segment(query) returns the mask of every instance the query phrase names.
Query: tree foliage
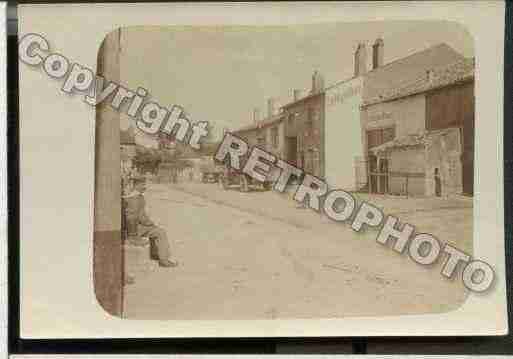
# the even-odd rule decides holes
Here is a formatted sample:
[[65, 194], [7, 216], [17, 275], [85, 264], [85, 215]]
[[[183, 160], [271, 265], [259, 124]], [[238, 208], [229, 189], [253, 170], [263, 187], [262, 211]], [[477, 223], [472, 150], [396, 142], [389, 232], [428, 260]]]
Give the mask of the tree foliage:
[[159, 166], [165, 162], [167, 167], [179, 170], [193, 166], [192, 161], [181, 159], [181, 151], [177, 148], [171, 150], [164, 148], [157, 149], [155, 148], [150, 148], [138, 145], [136, 147], [136, 154], [133, 160], [134, 165], [140, 173], [144, 173], [149, 172], [153, 174], [157, 174]]

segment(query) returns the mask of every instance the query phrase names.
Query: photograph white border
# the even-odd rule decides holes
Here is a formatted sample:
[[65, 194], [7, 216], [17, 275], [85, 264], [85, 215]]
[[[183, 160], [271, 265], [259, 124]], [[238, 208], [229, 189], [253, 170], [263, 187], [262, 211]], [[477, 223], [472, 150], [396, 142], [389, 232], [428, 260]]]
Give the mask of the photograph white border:
[[[22, 338], [228, 337], [375, 336], [405, 336], [500, 335], [507, 333], [503, 201], [503, 80], [504, 4], [499, 2], [412, 2], [390, 3], [235, 3], [223, 4], [204, 3], [20, 5], [18, 11], [20, 36], [29, 32], [45, 34], [56, 50], [77, 62], [95, 68], [98, 48], [105, 35], [121, 26], [144, 25], [267, 25], [344, 21], [441, 20], [455, 21], [465, 26], [475, 40], [476, 68], [476, 118], [487, 119], [486, 126], [476, 121], [476, 167], [474, 207], [474, 248], [476, 256], [493, 265], [498, 276], [494, 291], [483, 296], [471, 295], [462, 307], [449, 313], [382, 317], [352, 317], [340, 319], [278, 320], [189, 321], [179, 320], [127, 320], [110, 316], [98, 305], [93, 291], [91, 258], [92, 248], [92, 202], [94, 186], [94, 110], [74, 99], [63, 98], [57, 81], [49, 88], [49, 79], [36, 70], [20, 65], [20, 167], [21, 313], [20, 324]], [[41, 264], [42, 259], [27, 251], [29, 240], [43, 239], [53, 235], [63, 237], [63, 253], [73, 253], [72, 258], [61, 258], [58, 263], [48, 262], [46, 284], [27, 275], [27, 266]], [[45, 174], [41, 162], [45, 156], [28, 140], [37, 138], [46, 141], [67, 141], [64, 153], [53, 153], [55, 162], [71, 161], [70, 155], [83, 159], [81, 168], [67, 174], [66, 180], [53, 178], [48, 174], [59, 169], [52, 161], [45, 164]], [[59, 296], [50, 290], [50, 280], [66, 284], [73, 296]], [[52, 210], [48, 212], [48, 197], [42, 192], [58, 190], [60, 194], [51, 204]], [[70, 183], [89, 192], [75, 193]], [[64, 122], [66, 114], [73, 114], [73, 121]], [[498, 174], [494, 176], [478, 176], [477, 172]], [[63, 139], [62, 130], [72, 137]], [[57, 224], [61, 232], [55, 233]]]

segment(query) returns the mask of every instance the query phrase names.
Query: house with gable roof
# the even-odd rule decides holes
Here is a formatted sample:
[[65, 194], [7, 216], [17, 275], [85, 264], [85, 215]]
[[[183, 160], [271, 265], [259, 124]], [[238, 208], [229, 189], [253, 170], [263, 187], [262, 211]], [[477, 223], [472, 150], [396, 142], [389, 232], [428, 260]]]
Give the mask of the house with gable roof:
[[474, 60], [462, 57], [452, 63], [429, 68], [415, 78], [396, 87], [384, 88], [372, 87], [362, 105], [361, 115], [363, 140], [367, 162], [367, 191], [374, 193], [386, 193], [425, 196], [444, 196], [456, 194], [473, 195], [474, 121]]

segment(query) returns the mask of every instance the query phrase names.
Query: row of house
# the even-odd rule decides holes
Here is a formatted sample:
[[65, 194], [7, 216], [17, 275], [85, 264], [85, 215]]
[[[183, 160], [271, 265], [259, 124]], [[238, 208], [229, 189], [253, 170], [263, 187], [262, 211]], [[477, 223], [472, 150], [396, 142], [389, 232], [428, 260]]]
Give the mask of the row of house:
[[367, 46], [361, 43], [354, 53], [354, 71], [352, 77], [329, 86], [324, 86], [324, 80], [319, 72], [314, 72], [310, 89], [306, 94], [294, 89], [292, 99], [276, 112], [273, 99], [268, 100], [267, 115], [260, 121], [258, 111], [253, 111], [253, 123], [233, 132], [247, 140], [249, 145], [257, 145], [314, 175], [324, 179], [332, 186], [352, 191], [429, 196], [444, 196], [454, 194], [473, 194], [474, 124], [474, 60], [464, 57], [446, 44], [440, 44], [389, 63], [384, 64], [384, 41], [378, 38], [372, 47], [372, 62], [367, 64]]

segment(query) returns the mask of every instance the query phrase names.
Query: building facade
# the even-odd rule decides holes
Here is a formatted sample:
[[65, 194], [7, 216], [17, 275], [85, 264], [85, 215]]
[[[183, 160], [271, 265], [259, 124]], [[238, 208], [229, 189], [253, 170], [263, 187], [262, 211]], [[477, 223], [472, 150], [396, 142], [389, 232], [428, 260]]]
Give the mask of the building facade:
[[313, 175], [326, 181], [330, 187], [354, 191], [416, 195], [441, 195], [455, 193], [473, 193], [473, 65], [460, 54], [446, 44], [440, 44], [384, 64], [385, 45], [383, 39], [377, 39], [372, 46], [370, 62], [367, 61], [367, 44], [359, 43], [354, 53], [354, 72], [352, 77], [325, 87], [323, 77], [317, 70], [313, 74], [310, 88], [306, 91], [293, 90], [293, 99], [284, 105], [278, 115], [274, 114], [274, 101], [268, 101], [267, 119], [259, 121], [259, 110], [253, 111], [253, 124], [235, 131], [238, 136], [244, 138], [250, 146], [258, 146]]
[[259, 117], [259, 110], [255, 109], [253, 111], [253, 116], [251, 124], [232, 131], [233, 134], [244, 140], [251, 147], [257, 146], [262, 149], [280, 158], [284, 158], [285, 154], [285, 135], [284, 120], [285, 116], [283, 112], [277, 113], [274, 107], [274, 99], [268, 99], [268, 110], [265, 119], [261, 120]]
[[[368, 166], [367, 135], [362, 129], [361, 107], [364, 102], [400, 88], [424, 75], [428, 69], [453, 63], [464, 58], [446, 44], [440, 44], [386, 64], [384, 62], [384, 40], [378, 39], [372, 44], [370, 63], [367, 56], [367, 44], [359, 43], [354, 53], [354, 72], [352, 77], [325, 88], [323, 78], [316, 70], [312, 77], [312, 83], [307, 95], [301, 96], [299, 91], [294, 91], [293, 101], [283, 106], [285, 117], [286, 160], [302, 168], [306, 172], [326, 180], [329, 185], [351, 191], [356, 191], [368, 188]], [[395, 138], [394, 126], [388, 126], [382, 120], [374, 123], [387, 128], [377, 128], [369, 135], [382, 136], [387, 140]], [[407, 111], [423, 108], [422, 104], [411, 103], [403, 116], [411, 116]], [[404, 131], [416, 133], [419, 127], [408, 130], [408, 126], [416, 126], [416, 121], [404, 124]], [[386, 110], [383, 119], [386, 123]]]
[[285, 160], [301, 168], [308, 173], [321, 178], [325, 177], [325, 128], [324, 124], [325, 114], [325, 95], [324, 82], [321, 75], [316, 70], [312, 77], [312, 86], [308, 95], [301, 97], [297, 90], [294, 91], [294, 96], [293, 101], [283, 106], [283, 110], [285, 118], [284, 132], [285, 138]]
[[363, 147], [361, 140], [360, 113], [360, 108], [362, 104], [363, 76], [358, 76], [325, 89], [324, 132], [324, 159], [325, 179], [331, 187], [339, 188], [349, 191], [356, 191], [366, 185], [366, 172]]
[[472, 59], [463, 59], [452, 64], [429, 70], [420, 78], [405, 86], [383, 93], [364, 103], [361, 114], [363, 143], [367, 158], [368, 181], [367, 190], [374, 193], [402, 194], [420, 196], [443, 196], [455, 194], [473, 194], [474, 120], [474, 67]]

